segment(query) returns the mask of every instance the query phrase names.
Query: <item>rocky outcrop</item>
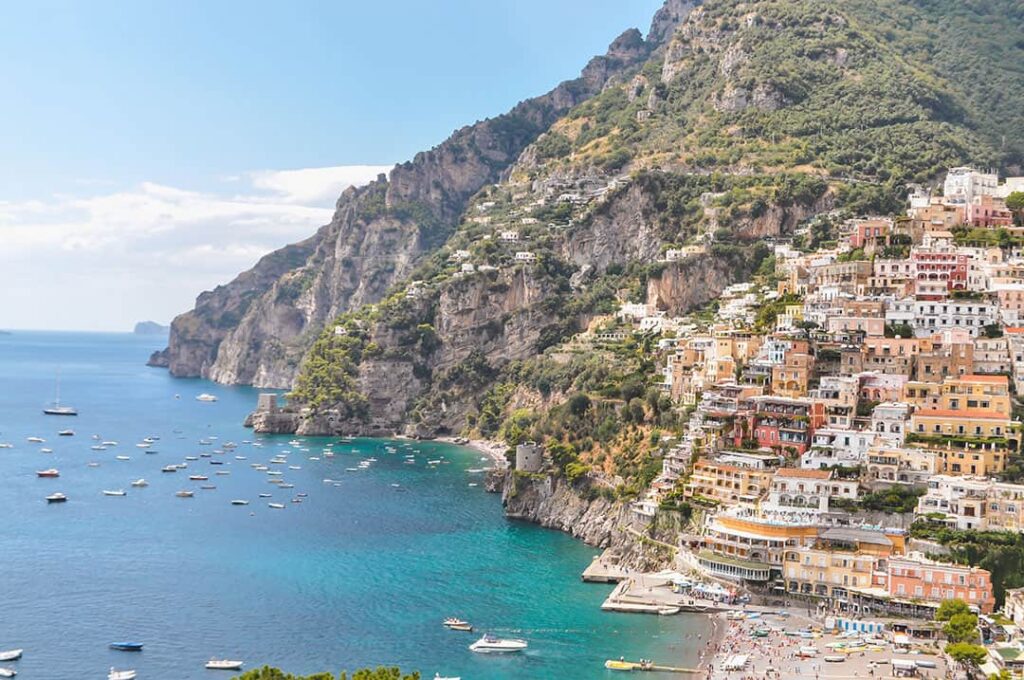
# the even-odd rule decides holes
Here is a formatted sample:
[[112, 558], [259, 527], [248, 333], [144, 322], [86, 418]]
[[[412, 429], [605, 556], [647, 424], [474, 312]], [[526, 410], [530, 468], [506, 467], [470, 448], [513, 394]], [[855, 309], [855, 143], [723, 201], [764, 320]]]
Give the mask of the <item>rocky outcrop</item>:
[[568, 533], [592, 546], [611, 550], [619, 556], [621, 565], [644, 571], [656, 571], [671, 565], [673, 552], [652, 541], [647, 541], [643, 538], [650, 529], [643, 522], [639, 522], [627, 503], [608, 499], [606, 494], [597, 493], [598, 482], [588, 479], [577, 482], [578, 488], [560, 477], [537, 475], [525, 475], [511, 470], [492, 474], [487, 484], [488, 490], [501, 491], [506, 514], [509, 518], [523, 520]]
[[669, 316], [679, 316], [690, 312], [717, 298], [726, 287], [749, 277], [752, 268], [755, 264], [742, 254], [728, 255], [711, 255], [694, 256], [678, 262], [668, 263], [660, 274], [649, 278], [647, 290], [647, 303], [660, 310], [666, 311]]
[[163, 350], [159, 350], [152, 353], [147, 361], [147, 366], [161, 368], [169, 368], [169, 352], [167, 348]]
[[174, 319], [166, 360], [174, 376], [205, 376], [220, 382], [250, 384], [263, 387], [287, 387], [294, 381], [300, 359], [324, 322], [347, 310], [380, 300], [389, 288], [407, 277], [425, 254], [442, 245], [455, 226], [470, 197], [486, 185], [497, 181], [528, 145], [563, 114], [643, 62], [660, 43], [647, 41], [633, 28], [613, 41], [607, 53], [591, 60], [577, 79], [565, 82], [547, 94], [520, 103], [507, 114], [460, 129], [440, 145], [395, 168], [366, 187], [347, 189], [338, 202], [333, 220], [310, 239], [271, 254], [229, 284], [199, 295], [195, 309]]

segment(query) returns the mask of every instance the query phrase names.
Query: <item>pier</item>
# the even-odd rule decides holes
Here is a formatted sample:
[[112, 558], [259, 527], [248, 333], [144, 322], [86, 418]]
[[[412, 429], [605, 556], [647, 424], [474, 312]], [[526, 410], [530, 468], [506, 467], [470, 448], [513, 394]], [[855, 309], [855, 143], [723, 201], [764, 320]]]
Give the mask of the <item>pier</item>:
[[610, 659], [605, 662], [605, 668], [609, 670], [628, 671], [640, 671], [663, 672], [693, 674], [698, 674], [703, 672], [699, 669], [659, 665], [649, 662], [636, 662]]

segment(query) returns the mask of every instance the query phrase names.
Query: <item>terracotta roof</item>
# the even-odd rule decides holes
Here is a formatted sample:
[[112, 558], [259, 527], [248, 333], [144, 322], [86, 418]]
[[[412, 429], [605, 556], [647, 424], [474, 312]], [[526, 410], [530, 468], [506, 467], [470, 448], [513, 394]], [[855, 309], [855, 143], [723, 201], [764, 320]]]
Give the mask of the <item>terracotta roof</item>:
[[814, 469], [792, 468], [781, 468], [776, 471], [776, 476], [790, 477], [795, 478], [820, 479], [829, 479], [831, 476], [831, 472], [826, 470]]
[[1004, 375], [967, 374], [958, 379], [974, 382], [991, 383], [1008, 384], [1008, 378]]

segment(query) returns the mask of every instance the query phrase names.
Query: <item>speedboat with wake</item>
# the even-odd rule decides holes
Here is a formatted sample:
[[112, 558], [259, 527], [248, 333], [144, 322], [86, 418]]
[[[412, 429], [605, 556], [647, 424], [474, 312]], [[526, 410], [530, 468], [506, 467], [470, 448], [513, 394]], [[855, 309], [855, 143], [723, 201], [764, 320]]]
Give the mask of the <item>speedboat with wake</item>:
[[469, 646], [470, 650], [477, 653], [510, 653], [519, 652], [526, 649], [528, 645], [527, 641], [520, 639], [503, 639], [486, 633], [483, 637]]

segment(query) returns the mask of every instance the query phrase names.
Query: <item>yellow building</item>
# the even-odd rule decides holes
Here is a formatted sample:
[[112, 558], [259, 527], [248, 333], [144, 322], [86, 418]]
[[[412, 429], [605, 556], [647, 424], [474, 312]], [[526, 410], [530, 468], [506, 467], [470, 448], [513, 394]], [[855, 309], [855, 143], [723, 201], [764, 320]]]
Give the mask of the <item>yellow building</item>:
[[921, 438], [943, 438], [1004, 439], [1011, 434], [1011, 421], [1009, 417], [996, 415], [987, 410], [963, 409], [922, 409], [914, 413], [911, 418], [911, 432]]
[[1008, 418], [1011, 414], [1011, 404], [1008, 378], [1003, 375], [979, 375], [971, 374], [958, 377], [947, 377], [942, 384], [939, 409], [952, 410], [968, 410], [984, 412], [994, 416], [1002, 416]]
[[740, 465], [730, 462], [701, 458], [694, 465], [690, 478], [684, 488], [684, 495], [689, 498], [701, 497], [725, 504], [754, 503], [766, 493], [774, 476], [774, 469], [760, 467]]
[[699, 562], [706, 569], [718, 575], [738, 579], [757, 581], [768, 581], [772, 572], [781, 573], [786, 550], [802, 550], [814, 544], [819, 530], [817, 524], [792, 524], [775, 521], [750, 513], [720, 513], [709, 520], [704, 539], [704, 549], [698, 555]]
[[812, 546], [799, 550], [787, 550], [784, 554], [783, 578], [788, 592], [806, 594], [835, 599], [845, 599], [850, 588], [867, 588], [872, 586], [874, 573], [882, 561], [893, 555], [902, 554], [905, 550], [905, 535], [894, 532], [887, 533], [847, 527], [834, 527], [823, 530], [819, 538]]
[[918, 409], [931, 409], [938, 408], [940, 402], [941, 388], [939, 384], [933, 382], [915, 381], [905, 382], [903, 389], [902, 401], [910, 404]]
[[991, 476], [1004, 471], [1009, 454], [1007, 449], [999, 447], [987, 447], [985, 448], [932, 448], [937, 457], [938, 470], [940, 474], [954, 475]]

